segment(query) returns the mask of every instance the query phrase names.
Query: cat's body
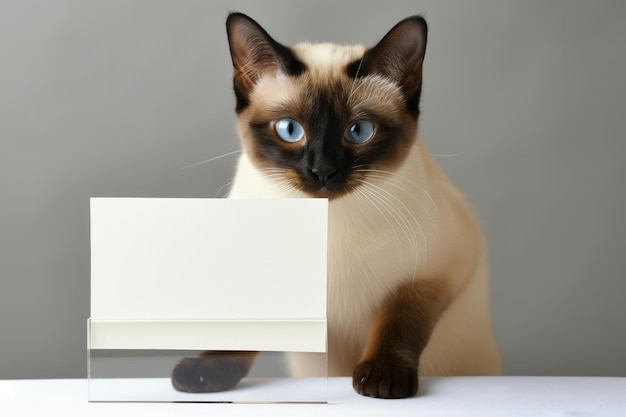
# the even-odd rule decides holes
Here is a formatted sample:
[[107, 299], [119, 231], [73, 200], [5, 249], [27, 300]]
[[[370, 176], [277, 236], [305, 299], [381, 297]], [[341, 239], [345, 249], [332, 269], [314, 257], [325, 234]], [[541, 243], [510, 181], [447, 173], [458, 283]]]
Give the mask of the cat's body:
[[[491, 375], [500, 373], [498, 354], [492, 337], [488, 303], [488, 275], [481, 238], [463, 197], [426, 153], [420, 143], [416, 142], [405, 164], [392, 176], [393, 184], [384, 179], [372, 180], [373, 192], [382, 195], [383, 202], [368, 204], [368, 197], [352, 194], [330, 202], [328, 236], [328, 293], [329, 375], [351, 375], [361, 357], [377, 315], [386, 296], [415, 273], [416, 280], [445, 276], [457, 293], [441, 317], [421, 358], [420, 375]], [[308, 197], [303, 192], [283, 189], [280, 184], [269, 180], [253, 166], [244, 154], [240, 160], [230, 198], [263, 198]], [[310, 376], [320, 369], [316, 362], [308, 363], [305, 357], [304, 362], [292, 361], [292, 368]]]
[[[365, 395], [393, 398], [411, 395], [417, 391], [417, 371], [421, 375], [491, 375], [500, 373], [498, 352], [492, 336], [489, 312], [487, 268], [481, 235], [466, 201], [425, 150], [417, 135], [422, 66], [426, 42], [426, 25], [422, 18], [409, 18], [395, 26], [376, 47], [301, 44], [289, 49], [275, 42], [257, 24], [244, 15], [230, 15], [228, 25], [234, 68], [239, 132], [244, 149], [229, 198], [272, 198], [329, 197], [328, 296], [329, 374], [353, 376], [354, 389]], [[295, 373], [311, 374], [320, 365], [296, 354], [291, 360]]]

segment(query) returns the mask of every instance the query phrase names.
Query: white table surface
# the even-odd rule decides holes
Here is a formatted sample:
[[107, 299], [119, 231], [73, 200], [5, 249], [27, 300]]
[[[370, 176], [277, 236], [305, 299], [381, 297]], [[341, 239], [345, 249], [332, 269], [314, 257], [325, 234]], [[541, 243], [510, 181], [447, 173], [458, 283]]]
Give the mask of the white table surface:
[[478, 416], [482, 417], [499, 416], [523, 416], [527, 417], [550, 416], [626, 416], [626, 378], [554, 377], [449, 377], [445, 378], [422, 378], [419, 396], [402, 400], [384, 400], [362, 397], [353, 392], [349, 378], [331, 378], [329, 382], [329, 404], [220, 404], [198, 403], [88, 403], [87, 398], [87, 380], [0, 380], [0, 417], [27, 416], [116, 416], [182, 416], [186, 417], [203, 416], [427, 416]]

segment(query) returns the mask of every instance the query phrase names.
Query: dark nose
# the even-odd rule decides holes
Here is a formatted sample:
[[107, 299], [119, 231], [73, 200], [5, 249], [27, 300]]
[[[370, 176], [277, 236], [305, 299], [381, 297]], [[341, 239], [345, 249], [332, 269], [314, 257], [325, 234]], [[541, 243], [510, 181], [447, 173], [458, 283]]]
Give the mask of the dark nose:
[[322, 165], [320, 166], [316, 166], [311, 169], [311, 172], [319, 179], [322, 184], [325, 184], [336, 174], [337, 170], [330, 166], [326, 166]]

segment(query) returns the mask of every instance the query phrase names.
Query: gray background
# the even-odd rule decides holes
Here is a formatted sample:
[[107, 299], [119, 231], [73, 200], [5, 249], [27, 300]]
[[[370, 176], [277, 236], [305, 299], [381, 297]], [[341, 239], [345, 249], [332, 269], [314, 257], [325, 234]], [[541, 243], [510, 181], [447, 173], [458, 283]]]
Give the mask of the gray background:
[[398, 20], [413, 13], [425, 13], [431, 28], [426, 60], [421, 133], [426, 145], [470, 199], [482, 222], [491, 250], [494, 321], [507, 375], [626, 375], [625, 275], [623, 271], [626, 225], [622, 215], [626, 186], [624, 123], [626, 116], [626, 1], [390, 1], [370, 2], [317, 0], [302, 2], [267, 1], [47, 0], [0, 0], [0, 378], [84, 377], [86, 373], [86, 320], [89, 315], [89, 196], [212, 197], [231, 179], [235, 158], [231, 156], [189, 168], [183, 167], [238, 149], [234, 126], [231, 72], [224, 27], [227, 11], [239, 10], [254, 16], [278, 39], [288, 44], [303, 40], [373, 44]]

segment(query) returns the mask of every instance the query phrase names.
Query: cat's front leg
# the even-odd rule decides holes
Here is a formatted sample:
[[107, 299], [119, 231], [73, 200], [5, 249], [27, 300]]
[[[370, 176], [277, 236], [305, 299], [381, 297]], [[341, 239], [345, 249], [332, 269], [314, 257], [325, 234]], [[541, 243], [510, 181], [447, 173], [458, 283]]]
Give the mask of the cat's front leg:
[[230, 389], [237, 385], [241, 379], [247, 375], [254, 362], [258, 352], [250, 351], [205, 351], [200, 356], [184, 358], [177, 364], [172, 373], [172, 383], [175, 389], [182, 392], [197, 393], [219, 392]]
[[353, 374], [353, 387], [361, 395], [382, 398], [403, 398], [415, 395], [418, 389], [418, 366], [420, 356], [429, 339], [435, 325], [449, 301], [448, 293], [439, 281], [416, 281], [400, 285], [384, 303], [380, 314], [373, 328], [363, 355]]

